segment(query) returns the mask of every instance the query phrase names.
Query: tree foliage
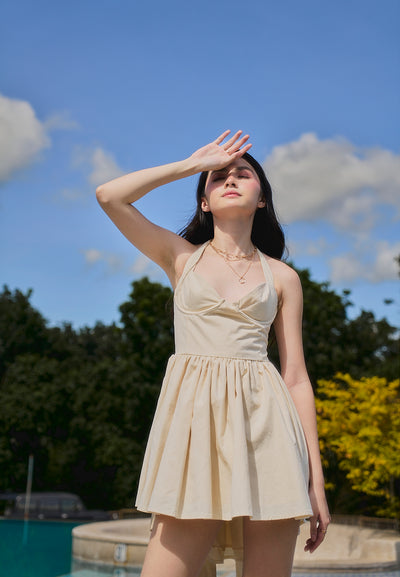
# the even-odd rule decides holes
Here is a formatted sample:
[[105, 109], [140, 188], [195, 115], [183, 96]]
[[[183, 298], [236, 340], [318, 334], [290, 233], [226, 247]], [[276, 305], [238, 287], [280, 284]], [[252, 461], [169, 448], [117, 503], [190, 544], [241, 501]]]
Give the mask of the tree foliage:
[[0, 380], [7, 367], [15, 360], [18, 355], [25, 353], [40, 353], [47, 347], [48, 339], [46, 328], [46, 321], [39, 312], [32, 307], [29, 301], [32, 291], [30, 290], [25, 294], [18, 290], [11, 292], [7, 286], [4, 286], [1, 294], [0, 292]]
[[379, 498], [373, 502], [376, 513], [389, 516], [399, 516], [400, 462], [399, 442], [400, 438], [400, 379], [389, 382], [385, 378], [373, 377], [354, 379], [347, 374], [338, 373], [333, 380], [322, 380], [318, 382], [319, 397], [316, 399], [321, 449], [328, 471], [332, 452], [336, 455], [340, 470], [344, 471], [354, 491]]
[[24, 491], [28, 456], [32, 453], [35, 457], [34, 483], [37, 490], [69, 490], [79, 493], [89, 506], [116, 507], [132, 505], [138, 480], [146, 440], [148, 435], [166, 361], [173, 348], [172, 318], [164, 313], [172, 292], [164, 286], [143, 279], [134, 283], [130, 300], [121, 306], [121, 326], [97, 324], [92, 328], [84, 327], [76, 332], [68, 322], [61, 327], [48, 328], [44, 319], [29, 303], [31, 293], [10, 292], [6, 286], [0, 299], [0, 325], [3, 329], [1, 347], [4, 352], [0, 386], [0, 490]]
[[130, 300], [122, 304], [119, 308], [121, 315], [121, 322], [123, 326], [124, 352], [136, 365], [147, 380], [157, 383], [161, 382], [167, 358], [173, 351], [172, 290], [158, 283], [152, 283], [146, 278], [132, 282], [133, 289], [130, 295]]

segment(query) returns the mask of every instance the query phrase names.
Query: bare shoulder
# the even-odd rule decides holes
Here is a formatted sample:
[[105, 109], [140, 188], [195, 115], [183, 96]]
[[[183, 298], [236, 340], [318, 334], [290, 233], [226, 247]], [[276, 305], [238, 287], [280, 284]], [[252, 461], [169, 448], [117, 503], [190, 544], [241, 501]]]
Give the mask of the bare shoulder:
[[267, 261], [273, 276], [275, 288], [279, 297], [282, 297], [285, 292], [292, 290], [301, 290], [301, 282], [298, 273], [289, 265], [282, 261], [266, 255], [264, 255]]
[[282, 261], [266, 255], [264, 255], [269, 265], [274, 276], [277, 275], [278, 277], [289, 281], [299, 280], [298, 273], [289, 265]]

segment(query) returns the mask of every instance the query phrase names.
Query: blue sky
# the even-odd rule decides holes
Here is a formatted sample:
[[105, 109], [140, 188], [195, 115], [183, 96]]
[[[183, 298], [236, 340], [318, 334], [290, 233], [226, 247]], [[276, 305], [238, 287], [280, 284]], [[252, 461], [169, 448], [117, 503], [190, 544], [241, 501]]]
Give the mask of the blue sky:
[[[400, 325], [399, 281], [394, 256], [400, 253], [399, 220], [400, 211], [399, 40], [400, 3], [396, 0], [293, 0], [240, 2], [236, 0], [175, 1], [36, 1], [4, 0], [0, 12], [0, 281], [11, 289], [34, 290], [32, 301], [52, 325], [71, 320], [75, 327], [119, 320], [118, 306], [129, 296], [131, 281], [146, 274], [153, 280], [168, 283], [164, 274], [135, 250], [117, 231], [98, 206], [94, 194], [97, 184], [125, 172], [184, 158], [228, 128], [250, 133], [253, 155], [265, 166], [275, 193], [276, 208], [285, 227], [291, 258], [299, 268], [309, 268], [314, 279], [329, 282], [336, 291], [350, 288], [353, 317], [363, 308]], [[156, 190], [138, 203], [148, 218], [173, 230], [180, 230], [193, 210], [195, 178], [189, 178]], [[383, 299], [394, 299], [394, 304], [384, 305]]]

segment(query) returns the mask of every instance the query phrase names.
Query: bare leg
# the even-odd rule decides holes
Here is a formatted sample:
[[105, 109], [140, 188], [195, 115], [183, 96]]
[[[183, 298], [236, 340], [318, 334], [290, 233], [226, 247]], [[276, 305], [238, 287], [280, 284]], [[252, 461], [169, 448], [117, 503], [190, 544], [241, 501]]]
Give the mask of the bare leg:
[[142, 570], [141, 577], [196, 577], [199, 573], [221, 525], [221, 521], [197, 519], [191, 520], [184, 520], [157, 514], [153, 527]]
[[299, 522], [293, 519], [270, 521], [252, 521], [248, 518], [245, 518], [243, 527], [244, 535], [244, 556], [243, 577], [290, 577], [291, 575], [294, 553], [298, 532]]

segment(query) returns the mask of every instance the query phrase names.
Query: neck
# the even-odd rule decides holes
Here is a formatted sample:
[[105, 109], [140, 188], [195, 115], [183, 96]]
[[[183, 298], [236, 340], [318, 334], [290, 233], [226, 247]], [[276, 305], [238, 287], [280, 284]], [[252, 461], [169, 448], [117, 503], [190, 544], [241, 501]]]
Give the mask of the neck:
[[214, 235], [213, 244], [218, 248], [234, 255], [247, 254], [253, 250], [253, 245], [251, 241], [252, 220], [250, 223], [246, 223], [235, 221], [229, 221], [219, 222], [214, 219]]

